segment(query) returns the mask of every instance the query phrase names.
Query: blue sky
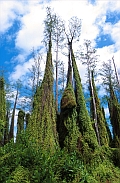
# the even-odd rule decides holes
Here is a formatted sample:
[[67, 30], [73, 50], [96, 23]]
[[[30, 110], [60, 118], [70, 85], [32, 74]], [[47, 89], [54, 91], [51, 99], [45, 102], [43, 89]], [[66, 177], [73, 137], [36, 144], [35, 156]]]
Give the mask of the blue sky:
[[[111, 59], [112, 55], [114, 55], [116, 64], [119, 69], [120, 65], [119, 61], [120, 62], [119, 58], [120, 54], [120, 38], [119, 34], [120, 30], [120, 1], [106, 0], [105, 1], [99, 0], [83, 0], [77, 0], [73, 2], [68, 0], [57, 0], [46, 2], [48, 1], [32, 0], [27, 1], [9, 0], [1, 0], [0, 3], [0, 67], [2, 66], [6, 70], [8, 67], [9, 73], [8, 77], [13, 80], [17, 80], [19, 78], [23, 76], [23, 69], [20, 73], [19, 66], [21, 70], [23, 65], [28, 62], [28, 67], [31, 67], [30, 57], [32, 48], [38, 49], [39, 50], [42, 44], [41, 42], [43, 38], [43, 21], [45, 17], [45, 7], [49, 5], [55, 9], [53, 10], [57, 13], [67, 22], [68, 19], [73, 16], [77, 16], [82, 19], [82, 29], [81, 36], [79, 44], [83, 44], [83, 39], [90, 39], [95, 47], [97, 48], [102, 60], [106, 60]], [[27, 73], [27, 63], [24, 69], [24, 73]], [[77, 45], [74, 47], [77, 48]], [[106, 51], [106, 55], [104, 54]]]
[[[82, 20], [81, 34], [79, 43], [77, 43], [73, 46], [74, 50], [78, 49], [78, 45], [83, 45], [84, 39], [88, 39], [91, 40], [92, 44], [97, 50], [97, 54], [100, 55], [100, 60], [97, 68], [98, 70], [102, 62], [112, 58], [114, 54], [115, 63], [118, 69], [120, 69], [120, 0], [76, 0], [72, 1], [66, 0], [53, 0], [49, 1], [33, 0], [27, 0], [23, 1], [17, 0], [0, 0], [0, 69], [7, 71], [5, 75], [11, 81], [16, 81], [23, 78], [27, 74], [33, 63], [33, 59], [31, 57], [31, 51], [34, 47], [35, 50], [39, 50], [44, 44], [40, 42], [43, 40], [43, 32], [44, 28], [43, 21], [46, 15], [46, 7], [49, 6], [54, 9], [54, 12], [61, 16], [61, 18], [67, 22], [72, 16], [76, 16]], [[80, 70], [80, 74], [84, 81], [85, 72], [86, 71], [84, 66], [78, 62], [78, 66]], [[59, 55], [60, 59], [64, 61], [67, 70], [67, 58], [62, 55]], [[44, 61], [41, 66], [44, 71]], [[45, 57], [44, 49], [42, 49], [43, 55]], [[54, 59], [54, 52], [53, 57]]]

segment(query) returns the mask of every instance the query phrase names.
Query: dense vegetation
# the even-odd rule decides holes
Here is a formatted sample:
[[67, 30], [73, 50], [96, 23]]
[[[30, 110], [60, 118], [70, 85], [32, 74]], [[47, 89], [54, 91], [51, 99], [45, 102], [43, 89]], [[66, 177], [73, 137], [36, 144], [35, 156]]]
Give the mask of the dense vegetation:
[[[89, 113], [86, 106], [86, 102], [80, 76], [72, 46], [73, 44], [73, 40], [79, 37], [79, 32], [81, 25], [76, 17], [70, 20], [70, 34], [63, 30], [67, 39], [68, 47], [68, 63], [67, 82], [60, 101], [60, 111], [54, 99], [54, 79], [52, 53], [52, 42], [55, 34], [56, 26], [56, 15], [52, 14], [49, 7], [47, 10], [47, 17], [45, 21], [45, 34], [47, 51], [45, 71], [43, 79], [41, 83], [39, 81], [36, 85], [35, 91], [32, 100], [32, 110], [28, 114], [21, 108], [18, 113], [17, 124], [17, 130], [16, 141], [13, 137], [14, 131], [14, 124], [15, 112], [18, 94], [17, 91], [15, 102], [13, 109], [11, 122], [8, 115], [9, 109], [5, 89], [5, 80], [3, 76], [0, 77], [0, 182], [3, 183], [84, 183], [120, 183], [120, 105], [118, 96], [119, 86], [115, 87], [112, 78], [109, 74], [111, 72], [105, 68], [103, 75], [107, 72], [108, 79], [107, 82], [103, 82], [108, 94], [105, 100], [108, 104], [111, 122], [113, 131], [112, 136], [105, 116], [104, 109], [101, 104], [95, 84], [94, 69], [89, 69], [89, 84], [90, 108]], [[76, 25], [77, 20], [78, 28]]]

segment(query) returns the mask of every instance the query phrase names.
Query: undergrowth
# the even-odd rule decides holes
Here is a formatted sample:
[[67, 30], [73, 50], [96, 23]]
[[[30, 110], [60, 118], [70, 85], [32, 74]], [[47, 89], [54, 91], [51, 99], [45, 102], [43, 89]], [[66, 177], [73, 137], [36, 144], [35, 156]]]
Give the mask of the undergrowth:
[[53, 155], [49, 152], [45, 151], [40, 147], [36, 148], [34, 144], [26, 140], [23, 134], [23, 139], [22, 144], [14, 144], [12, 141], [0, 149], [0, 182], [3, 183], [61, 183], [119, 183], [120, 177], [120, 169], [117, 163], [117, 161], [120, 156], [120, 151], [104, 147], [99, 147], [89, 158], [89, 162], [85, 163], [84, 157], [78, 152], [73, 152], [69, 153], [66, 149], [61, 150], [56, 148], [56, 151]]

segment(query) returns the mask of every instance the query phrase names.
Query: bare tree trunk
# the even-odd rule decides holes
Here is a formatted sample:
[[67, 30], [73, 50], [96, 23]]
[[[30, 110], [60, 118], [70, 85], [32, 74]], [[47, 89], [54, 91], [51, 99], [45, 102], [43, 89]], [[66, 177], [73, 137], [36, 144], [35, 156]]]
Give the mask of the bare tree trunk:
[[65, 74], [64, 63], [63, 66], [63, 90], [65, 87]]
[[10, 129], [9, 135], [9, 139], [10, 141], [13, 137], [14, 139], [14, 124], [15, 112], [17, 103], [18, 95], [18, 87], [17, 90], [15, 101], [13, 110], [12, 115]]
[[117, 71], [114, 59], [114, 55], [112, 58], [115, 71], [116, 78], [117, 80], [118, 86], [120, 86], [120, 84]]
[[92, 99], [94, 111], [94, 117], [93, 115], [94, 121], [95, 129], [98, 141], [98, 144], [101, 145], [99, 132], [98, 127], [97, 118], [97, 114], [96, 105], [94, 93], [93, 87], [92, 78], [90, 71], [89, 69], [89, 83], [91, 90], [92, 95]]
[[[55, 100], [56, 104], [56, 111], [58, 111], [58, 40], [57, 38], [56, 49], [56, 102]], [[57, 36], [58, 36], [58, 35], [57, 34]]]
[[68, 71], [67, 78], [67, 82], [70, 82], [72, 86], [72, 63], [71, 59], [72, 45], [72, 40], [71, 43], [68, 39]]

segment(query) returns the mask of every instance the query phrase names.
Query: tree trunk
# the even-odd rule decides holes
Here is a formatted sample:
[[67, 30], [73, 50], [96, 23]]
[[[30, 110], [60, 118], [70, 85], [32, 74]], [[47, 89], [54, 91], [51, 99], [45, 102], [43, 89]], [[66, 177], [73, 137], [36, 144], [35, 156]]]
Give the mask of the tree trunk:
[[6, 122], [4, 136], [4, 146], [8, 141], [9, 136], [8, 138], [9, 135], [9, 111], [7, 110], [6, 118]]
[[92, 99], [94, 111], [93, 113], [94, 115], [93, 116], [95, 128], [96, 133], [98, 141], [98, 144], [101, 145], [99, 131], [98, 129], [97, 116], [96, 104], [95, 99], [93, 87], [92, 79], [91, 75], [90, 70], [88, 70], [89, 76], [89, 83], [91, 90], [92, 97], [91, 95]]
[[56, 52], [56, 102], [55, 100], [56, 104], [56, 110], [58, 113], [58, 40], [57, 38], [56, 49], [57, 49]]
[[120, 86], [120, 84], [117, 71], [114, 59], [114, 57], [112, 57], [114, 67], [115, 71], [115, 73], [118, 85]]
[[12, 140], [10, 139], [14, 138], [14, 124], [15, 112], [17, 103], [18, 95], [18, 88], [17, 91], [15, 101], [13, 110], [12, 114], [11, 123], [9, 136], [9, 140]]

